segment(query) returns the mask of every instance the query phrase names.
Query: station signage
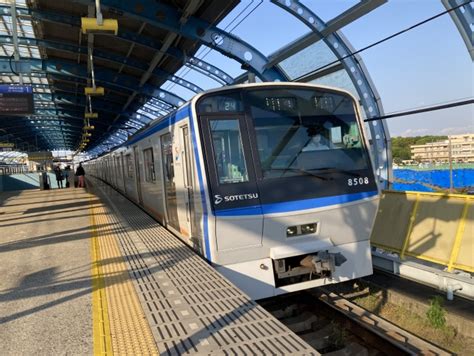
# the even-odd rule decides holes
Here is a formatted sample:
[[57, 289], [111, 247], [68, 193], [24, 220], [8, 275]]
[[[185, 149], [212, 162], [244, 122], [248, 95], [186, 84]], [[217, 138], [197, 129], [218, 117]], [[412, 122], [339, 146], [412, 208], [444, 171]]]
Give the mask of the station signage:
[[28, 160], [31, 161], [39, 162], [44, 161], [52, 161], [53, 159], [53, 157], [52, 152], [48, 151], [41, 151], [37, 152], [29, 152], [28, 155]]
[[31, 86], [15, 85], [0, 85], [0, 115], [18, 115], [33, 114], [34, 112], [33, 91]]
[[4, 142], [0, 142], [0, 152], [3, 152], [12, 151], [14, 147], [14, 143]]

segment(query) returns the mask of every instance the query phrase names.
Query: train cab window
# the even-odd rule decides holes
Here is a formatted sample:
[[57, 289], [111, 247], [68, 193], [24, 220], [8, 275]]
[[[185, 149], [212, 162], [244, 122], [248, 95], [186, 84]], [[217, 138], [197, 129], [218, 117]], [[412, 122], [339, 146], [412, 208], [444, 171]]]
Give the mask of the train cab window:
[[148, 148], [143, 151], [144, 158], [145, 172], [145, 181], [150, 182], [154, 182], [156, 179], [155, 173], [154, 158], [153, 152], [152, 148]]
[[276, 178], [292, 176], [310, 175], [313, 171], [318, 174], [330, 168], [348, 171], [367, 169], [369, 160], [363, 144], [352, 99], [345, 95], [328, 92], [320, 92], [311, 90], [289, 89], [276, 91], [266, 90], [256, 90], [247, 94], [251, 104], [251, 114], [255, 130], [257, 147], [263, 178]]
[[234, 119], [227, 119], [223, 120], [215, 119], [211, 119], [210, 124], [214, 155], [219, 184], [240, 183], [249, 181], [249, 177], [245, 160], [240, 129], [238, 120]]
[[134, 170], [133, 163], [133, 162], [131, 154], [127, 154], [129, 155], [126, 155], [126, 160], [127, 172], [127, 176], [128, 178], [132, 178], [134, 177], [133, 168]]

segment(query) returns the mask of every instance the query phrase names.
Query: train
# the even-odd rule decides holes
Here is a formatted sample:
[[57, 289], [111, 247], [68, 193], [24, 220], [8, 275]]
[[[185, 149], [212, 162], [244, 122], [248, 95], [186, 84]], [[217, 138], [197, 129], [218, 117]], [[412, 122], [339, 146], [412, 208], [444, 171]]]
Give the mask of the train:
[[111, 185], [147, 212], [204, 258], [233, 283], [255, 300], [286, 293], [355, 279], [372, 273], [371, 250], [369, 240], [378, 207], [380, 194], [370, 150], [370, 140], [355, 97], [343, 90], [311, 84], [275, 82], [243, 84], [224, 87], [200, 93], [174, 111], [151, 122], [110, 152], [84, 163], [87, 172]]

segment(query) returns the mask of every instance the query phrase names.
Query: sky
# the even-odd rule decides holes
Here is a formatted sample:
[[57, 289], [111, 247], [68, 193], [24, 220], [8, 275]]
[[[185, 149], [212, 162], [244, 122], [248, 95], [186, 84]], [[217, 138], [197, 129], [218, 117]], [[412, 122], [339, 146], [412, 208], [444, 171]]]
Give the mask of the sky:
[[[473, 83], [474, 77], [473, 63], [462, 39], [450, 16], [445, 15], [360, 54], [381, 98], [385, 113], [389, 113], [465, 99], [474, 97]], [[268, 55], [308, 32], [309, 28], [281, 9], [267, 0], [242, 0], [238, 7], [220, 23], [219, 27], [231, 32], [250, 44], [264, 54]], [[356, 50], [446, 10], [440, 0], [392, 0], [345, 27], [341, 31]], [[391, 136], [443, 135], [451, 134], [474, 133], [474, 105], [422, 114], [390, 119], [388, 123]], [[328, 21], [358, 2], [354, 0], [303, 0], [302, 3], [312, 10], [324, 20]], [[223, 69], [233, 77], [242, 73], [239, 64], [213, 50], [209, 52], [207, 48], [200, 48], [199, 56]], [[181, 70], [186, 79], [200, 83], [206, 89], [220, 85], [193, 71]], [[190, 93], [180, 93], [187, 99]], [[179, 92], [179, 87], [173, 87], [173, 91]]]

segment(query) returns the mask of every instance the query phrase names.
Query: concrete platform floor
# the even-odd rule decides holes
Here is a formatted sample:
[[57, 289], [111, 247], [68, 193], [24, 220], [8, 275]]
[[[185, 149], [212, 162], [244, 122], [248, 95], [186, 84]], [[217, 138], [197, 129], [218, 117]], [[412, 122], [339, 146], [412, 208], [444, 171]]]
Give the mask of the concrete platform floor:
[[91, 238], [89, 205], [91, 196], [83, 189], [64, 189], [45, 191], [31, 190], [14, 192], [0, 193], [0, 342], [2, 355], [25, 355], [92, 354], [93, 347], [92, 330], [92, 298], [90, 238]]
[[255, 354], [254, 350], [266, 354], [319, 355], [313, 349], [271, 315], [246, 296], [168, 231], [118, 193], [99, 181], [93, 179], [88, 181], [88, 191], [78, 188], [44, 191], [34, 190], [0, 193], [0, 355], [168, 355], [194, 354], [198, 355]]

